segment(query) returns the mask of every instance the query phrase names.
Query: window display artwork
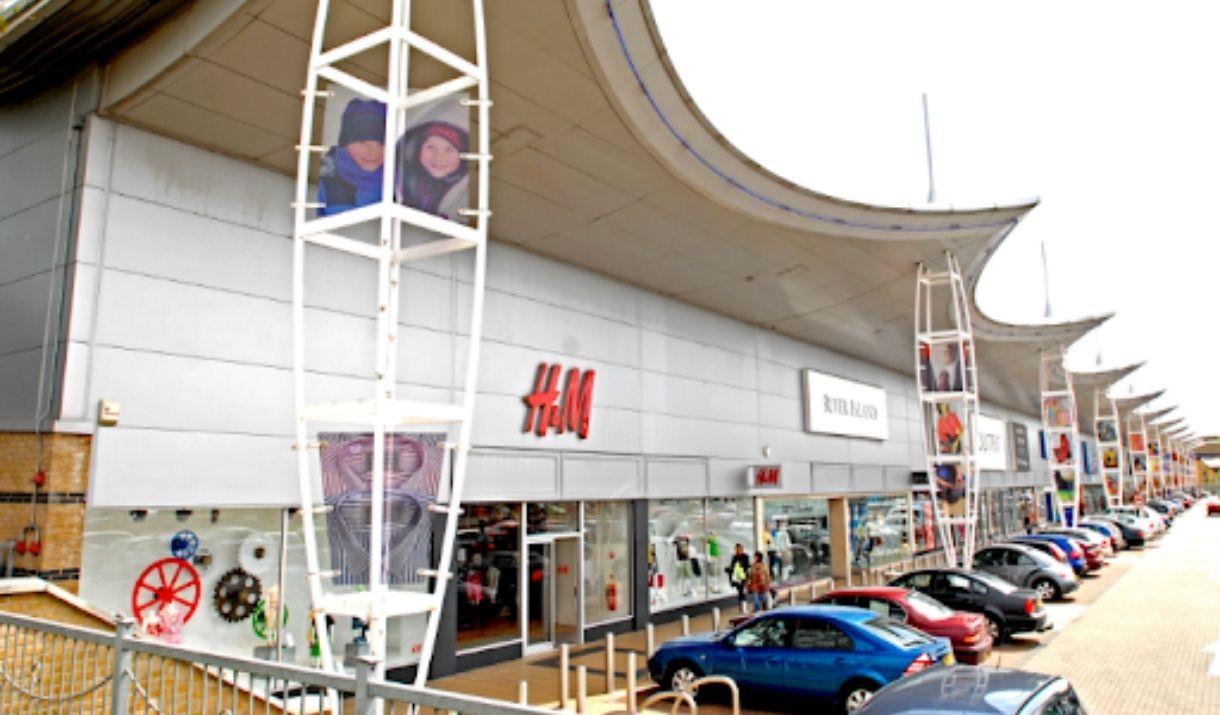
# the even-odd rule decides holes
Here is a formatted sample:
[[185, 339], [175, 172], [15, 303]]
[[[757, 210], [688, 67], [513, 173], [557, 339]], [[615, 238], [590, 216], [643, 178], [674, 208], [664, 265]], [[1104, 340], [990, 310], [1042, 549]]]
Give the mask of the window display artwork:
[[1132, 470], [1135, 472], [1143, 472], [1147, 470], [1148, 466], [1147, 456], [1144, 454], [1132, 454]]
[[1145, 452], [1145, 442], [1144, 435], [1133, 432], [1129, 436], [1129, 447], [1132, 452]]
[[920, 367], [924, 388], [927, 392], [961, 392], [969, 379], [969, 353], [966, 360], [959, 360], [961, 350], [958, 342], [939, 342], [932, 345], [920, 344]]
[[938, 453], [956, 455], [962, 453], [962, 446], [964, 428], [957, 412], [947, 403], [937, 403], [936, 408], [937, 415], [936, 422], [936, 442]]
[[1148, 448], [1147, 450], [1149, 455], [1154, 457], [1160, 455], [1160, 446], [1158, 441], [1154, 440], [1150, 440], [1148, 443]]
[[942, 516], [964, 516], [966, 512], [966, 481], [959, 464], [938, 464], [935, 468], [935, 483], [940, 512]]
[[1073, 504], [1075, 500], [1075, 487], [1076, 475], [1074, 470], [1069, 467], [1061, 467], [1053, 470], [1052, 474], [1060, 503]]
[[1106, 443], [1118, 442], [1118, 428], [1117, 421], [1112, 419], [1099, 419], [1096, 423], [1097, 438], [1099, 442]]
[[[395, 202], [453, 221], [465, 222], [460, 210], [468, 206], [469, 163], [461, 157], [470, 151], [469, 111], [456, 95], [408, 109], [396, 150], [398, 168], [392, 181]], [[332, 85], [333, 98], [329, 102], [323, 133], [324, 143], [330, 148], [323, 154], [318, 174], [318, 216], [330, 216], [381, 202], [384, 178], [386, 107], [379, 101], [362, 97], [343, 87]]]
[[1118, 449], [1115, 447], [1107, 447], [1102, 450], [1102, 458], [1103, 468], [1107, 470], [1119, 468], [1119, 458]]
[[1072, 443], [1069, 435], [1061, 432], [1053, 442], [1051, 451], [1054, 463], [1059, 464], [1066, 464], [1071, 462], [1072, 458]]
[[1074, 416], [1072, 408], [1072, 400], [1067, 396], [1054, 395], [1043, 397], [1043, 408], [1046, 424], [1052, 427], [1059, 427], [1066, 428], [1071, 427], [1074, 422]]
[[[418, 569], [429, 567], [431, 537], [429, 505], [435, 502], [444, 466], [443, 433], [417, 434], [392, 433], [385, 436], [384, 542], [383, 582], [391, 585], [420, 582]], [[369, 583], [369, 551], [371, 492], [374, 451], [372, 433], [319, 433], [323, 493], [329, 509], [326, 520], [332, 568], [339, 572], [333, 582], [342, 585], [360, 585]]]

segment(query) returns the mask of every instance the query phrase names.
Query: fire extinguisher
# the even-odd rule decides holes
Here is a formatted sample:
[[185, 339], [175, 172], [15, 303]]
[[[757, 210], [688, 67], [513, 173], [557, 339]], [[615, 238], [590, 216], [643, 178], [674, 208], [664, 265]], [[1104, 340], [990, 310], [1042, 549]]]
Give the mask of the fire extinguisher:
[[36, 525], [31, 524], [24, 527], [22, 534], [22, 539], [16, 542], [13, 549], [19, 554], [24, 554], [28, 553], [36, 556], [40, 554], [41, 548], [40, 531]]
[[610, 579], [605, 588], [606, 608], [611, 612], [616, 612], [618, 609], [618, 583]]

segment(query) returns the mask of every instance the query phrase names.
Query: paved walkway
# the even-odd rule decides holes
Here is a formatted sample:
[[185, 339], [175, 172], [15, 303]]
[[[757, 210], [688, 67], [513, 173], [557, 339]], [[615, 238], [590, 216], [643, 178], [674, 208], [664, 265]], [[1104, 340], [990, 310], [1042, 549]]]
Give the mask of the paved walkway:
[[[1207, 520], [1200, 507], [1179, 520], [1172, 533], [1148, 549], [1123, 552], [1097, 575], [1085, 578], [1080, 589], [1065, 602], [1046, 604], [1055, 628], [1047, 633], [1021, 635], [996, 649], [986, 664], [1064, 675], [1083, 693], [1094, 715], [1220, 714], [1220, 519]], [[559, 654], [552, 652], [439, 679], [431, 683], [439, 688], [516, 701], [520, 681], [527, 681], [529, 703], [552, 708], [559, 704]], [[624, 712], [621, 698], [606, 699], [604, 640], [572, 647], [569, 708], [575, 709], [576, 667], [587, 666], [590, 712]], [[639, 687], [652, 686], [645, 669], [645, 637], [643, 631], [618, 636], [616, 653], [617, 689], [624, 688], [628, 652], [636, 652]], [[680, 634], [680, 622], [656, 626], [657, 644]], [[711, 615], [692, 618], [691, 632], [711, 630]], [[723, 702], [700, 702], [700, 713], [728, 713]], [[743, 713], [769, 713], [747, 706]], [[1217, 653], [1203, 653], [1206, 647], [1215, 645]]]
[[1063, 675], [1072, 681], [1092, 709], [1103, 715], [1220, 714], [1220, 604], [1220, 518], [1207, 519], [1202, 508], [1196, 508], [1180, 519], [1170, 534], [1141, 554], [1133, 555], [1131, 568], [1065, 631], [1055, 636], [1020, 665], [1023, 669]]

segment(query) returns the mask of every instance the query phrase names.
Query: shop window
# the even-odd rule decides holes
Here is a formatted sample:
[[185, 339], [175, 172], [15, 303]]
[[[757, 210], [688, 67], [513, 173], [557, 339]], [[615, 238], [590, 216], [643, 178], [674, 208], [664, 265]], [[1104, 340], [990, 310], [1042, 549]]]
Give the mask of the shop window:
[[748, 498], [736, 499], [655, 500], [649, 504], [649, 544], [648, 549], [650, 606], [653, 611], [724, 596], [734, 592], [731, 582], [731, 559], [735, 544], [741, 544], [747, 553], [752, 554], [754, 549], [753, 499]]
[[528, 534], [575, 532], [579, 531], [579, 502], [530, 502], [527, 508]]
[[886, 565], [907, 558], [911, 555], [908, 534], [912, 510], [910, 500], [906, 495], [896, 496], [863, 497], [849, 500], [851, 519], [853, 566], [860, 569]]
[[457, 593], [457, 643], [459, 650], [520, 639], [518, 583], [520, 566], [520, 507], [514, 504], [467, 504], [459, 521], [455, 557]]
[[629, 502], [587, 502], [585, 506], [584, 540], [585, 546], [585, 618], [588, 625], [632, 616], [632, 603], [631, 556], [632, 536], [630, 515], [631, 507]]
[[916, 493], [912, 500], [911, 527], [914, 549], [915, 553], [924, 553], [935, 550], [940, 546], [938, 530], [935, 521], [935, 512], [931, 497], [925, 493]]
[[829, 512], [827, 499], [806, 498], [802, 499], [768, 499], [763, 502], [765, 528], [764, 541], [774, 583], [780, 585], [799, 584], [829, 575], [830, 560]]

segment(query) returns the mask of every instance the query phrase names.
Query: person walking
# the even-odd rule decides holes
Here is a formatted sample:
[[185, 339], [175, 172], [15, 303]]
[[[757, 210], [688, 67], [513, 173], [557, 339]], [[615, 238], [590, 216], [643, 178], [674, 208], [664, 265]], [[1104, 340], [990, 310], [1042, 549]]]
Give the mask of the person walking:
[[750, 567], [749, 557], [741, 543], [737, 543], [734, 548], [734, 552], [726, 571], [729, 575], [730, 583], [737, 591], [740, 604], [746, 601], [746, 592]]
[[751, 566], [749, 576], [748, 590], [752, 596], [754, 613], [768, 609], [770, 599], [771, 581], [770, 571], [761, 551], [755, 551], [754, 562]]

